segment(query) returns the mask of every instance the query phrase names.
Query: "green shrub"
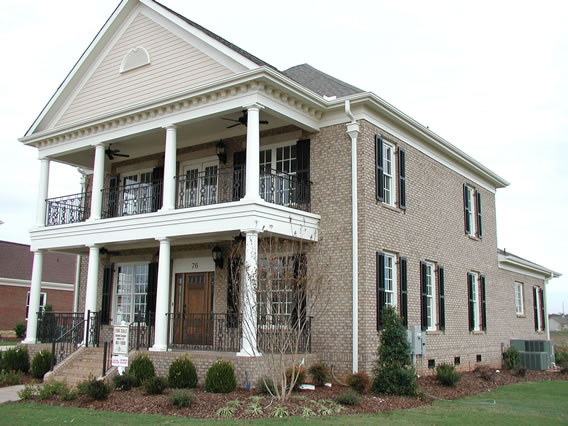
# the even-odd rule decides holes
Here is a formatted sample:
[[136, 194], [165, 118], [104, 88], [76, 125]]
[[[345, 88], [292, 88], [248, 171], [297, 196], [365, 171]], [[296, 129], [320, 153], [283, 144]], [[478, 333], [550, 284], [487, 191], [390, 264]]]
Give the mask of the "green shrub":
[[124, 373], [125, 374], [114, 376], [113, 379], [113, 385], [116, 390], [122, 390], [127, 391], [136, 386], [138, 382], [136, 378], [130, 374]]
[[384, 328], [381, 333], [380, 340], [380, 345], [377, 353], [378, 357], [373, 370], [374, 376], [372, 387], [373, 391], [377, 393], [396, 395], [404, 395], [413, 396], [417, 394], [418, 386], [417, 386], [415, 370], [411, 367], [410, 345], [407, 339], [407, 332], [394, 308], [390, 306], [385, 306], [382, 317]]
[[128, 370], [128, 373], [137, 379], [137, 386], [141, 384], [148, 379], [155, 376], [154, 366], [152, 362], [149, 357], [145, 354], [139, 354], [132, 362]]
[[103, 400], [107, 399], [110, 394], [111, 390], [110, 386], [103, 381], [93, 380], [87, 382], [86, 389], [86, 395], [95, 400]]
[[568, 374], [568, 367], [565, 367], [561, 369], [560, 373], [563, 374]]
[[336, 399], [337, 402], [344, 405], [352, 405], [350, 406], [358, 405], [360, 402], [362, 397], [361, 397], [360, 393], [354, 390], [348, 390], [339, 394]]
[[442, 385], [447, 386], [454, 386], [461, 378], [459, 373], [455, 369], [454, 365], [442, 363], [436, 367], [436, 378]]
[[1, 370], [0, 373], [0, 386], [8, 386], [19, 385], [21, 382], [24, 373], [20, 371], [13, 371]]
[[78, 383], [76, 386], [75, 391], [76, 391], [78, 395], [87, 395], [89, 384], [90, 382], [95, 380], [94, 376], [90, 376], [89, 379], [83, 381]]
[[309, 368], [308, 372], [312, 377], [314, 386], [323, 386], [327, 381], [329, 373], [328, 367], [324, 364], [315, 364]]
[[519, 367], [515, 369], [513, 373], [516, 377], [525, 377], [527, 370], [527, 368], [525, 367]]
[[168, 397], [169, 402], [175, 407], [178, 408], [187, 407], [191, 405], [194, 401], [195, 397], [193, 393], [190, 389], [177, 389], [170, 393]]
[[17, 323], [14, 329], [15, 333], [18, 338], [24, 338], [25, 336], [26, 329], [26, 325], [23, 323]]
[[520, 353], [517, 348], [513, 346], [509, 346], [504, 352], [503, 354], [504, 368], [510, 370], [517, 368], [520, 364]]
[[170, 366], [168, 376], [168, 382], [170, 387], [175, 388], [192, 388], [196, 387], [198, 381], [197, 372], [195, 367], [189, 356], [185, 355], [175, 360]]
[[24, 388], [18, 392], [18, 396], [23, 400], [29, 400], [38, 395], [39, 390], [38, 387], [32, 384], [26, 384]]
[[2, 369], [10, 371], [20, 371], [24, 373], [28, 373], [30, 366], [29, 357], [27, 348], [24, 346], [18, 346], [4, 351], [2, 358]]
[[143, 384], [145, 392], [149, 395], [157, 395], [162, 394], [167, 387], [167, 379], [163, 377], [154, 376], [145, 380]]
[[236, 379], [234, 369], [232, 363], [222, 360], [217, 360], [208, 370], [206, 374], [205, 385], [205, 389], [207, 392], [218, 393], [228, 393], [234, 391], [236, 388]]
[[[299, 390], [299, 386], [304, 383], [306, 375], [306, 373], [300, 367], [300, 370], [296, 373], [297, 375], [297, 379], [293, 387], [294, 391], [298, 391]], [[292, 379], [292, 368], [290, 368], [286, 370], [286, 380], [287, 386], [289, 389]]]
[[347, 384], [354, 390], [360, 393], [364, 393], [368, 388], [370, 383], [370, 379], [368, 375], [364, 373], [356, 373], [349, 376], [347, 380]]
[[67, 388], [66, 384], [64, 382], [60, 382], [55, 380], [49, 380], [44, 383], [39, 390], [39, 394], [38, 395], [40, 400], [45, 400], [57, 395], [64, 393]]
[[60, 393], [61, 400], [64, 401], [70, 401], [76, 399], [78, 395], [78, 391], [67, 388]]
[[270, 377], [260, 377], [256, 383], [255, 390], [259, 393], [275, 395], [275, 389], [273, 381]]
[[33, 378], [43, 379], [44, 375], [51, 369], [51, 364], [52, 356], [51, 351], [45, 349], [35, 354], [33, 358], [31, 366], [32, 374]]
[[555, 357], [556, 365], [561, 368], [568, 367], [568, 349], [567, 347], [558, 345], [555, 350]]

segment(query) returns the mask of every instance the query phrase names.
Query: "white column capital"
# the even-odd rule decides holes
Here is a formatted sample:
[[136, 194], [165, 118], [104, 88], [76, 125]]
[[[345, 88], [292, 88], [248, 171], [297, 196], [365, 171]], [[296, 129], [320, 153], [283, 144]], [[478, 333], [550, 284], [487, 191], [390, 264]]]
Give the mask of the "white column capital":
[[241, 232], [246, 234], [245, 235], [245, 236], [250, 234], [254, 234], [258, 235], [261, 231], [259, 229], [255, 228], [249, 228], [245, 229], [241, 229]]
[[91, 145], [92, 146], [95, 148], [101, 148], [101, 147], [106, 149], [107, 148], [107, 144], [106, 142], [102, 142], [98, 141], [100, 142], [96, 142]]
[[168, 124], [161, 127], [167, 130], [176, 130], [178, 127], [178, 125], [171, 123], [173, 124]]
[[253, 109], [257, 110], [261, 110], [265, 108], [262, 104], [256, 103], [249, 103], [251, 104], [246, 104], [242, 106], [242, 108], [247, 110], [248, 111]]
[[157, 237], [154, 239], [160, 243], [169, 243], [171, 242], [171, 238], [169, 237]]

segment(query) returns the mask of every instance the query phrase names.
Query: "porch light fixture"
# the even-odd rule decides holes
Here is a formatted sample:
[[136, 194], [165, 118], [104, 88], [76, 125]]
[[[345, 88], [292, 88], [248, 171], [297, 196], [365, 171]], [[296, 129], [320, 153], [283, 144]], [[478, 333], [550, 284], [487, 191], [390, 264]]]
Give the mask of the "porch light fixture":
[[216, 266], [217, 267], [221, 269], [223, 268], [223, 255], [221, 249], [217, 246], [215, 246], [212, 251], [212, 257]]
[[225, 165], [227, 161], [227, 157], [225, 149], [225, 145], [221, 139], [216, 145], [216, 154], [218, 157], [220, 162], [224, 163]]

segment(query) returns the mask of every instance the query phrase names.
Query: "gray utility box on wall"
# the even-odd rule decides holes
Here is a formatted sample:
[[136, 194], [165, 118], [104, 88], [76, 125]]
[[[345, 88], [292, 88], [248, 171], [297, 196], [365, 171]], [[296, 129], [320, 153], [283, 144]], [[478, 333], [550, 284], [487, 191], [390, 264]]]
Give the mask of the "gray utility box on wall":
[[554, 345], [552, 341], [546, 340], [511, 340], [511, 345], [519, 350], [521, 357], [521, 366], [531, 370], [545, 370], [551, 368], [555, 361], [554, 356]]
[[411, 354], [416, 355], [425, 355], [426, 351], [426, 332], [421, 330], [421, 326], [415, 325], [410, 327], [407, 331], [408, 338], [411, 348]]

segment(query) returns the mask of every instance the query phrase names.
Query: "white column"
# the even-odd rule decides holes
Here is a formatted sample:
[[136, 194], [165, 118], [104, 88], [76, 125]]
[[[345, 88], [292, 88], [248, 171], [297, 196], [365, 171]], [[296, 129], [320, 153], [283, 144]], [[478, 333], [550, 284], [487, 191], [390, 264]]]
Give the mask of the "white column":
[[[93, 245], [89, 247], [88, 271], [85, 304], [84, 318], [87, 319], [88, 312], [97, 312], [97, 306], [98, 285], [99, 277], [99, 246]], [[85, 341], [88, 336], [88, 331], [85, 327]]]
[[258, 352], [257, 345], [257, 306], [256, 299], [257, 283], [258, 261], [258, 230], [245, 230], [246, 240], [244, 284], [242, 299], [242, 344], [241, 351], [236, 355], [247, 357], [252, 357], [262, 355]]
[[161, 210], [175, 210], [176, 186], [176, 154], [177, 144], [176, 125], [171, 125], [166, 127], [165, 157], [164, 164], [163, 187], [163, 204]]
[[95, 146], [95, 155], [91, 202], [91, 211], [90, 220], [97, 220], [101, 218], [102, 208], [102, 193], [104, 182], [105, 145], [100, 143]]
[[246, 154], [246, 194], [244, 199], [250, 201], [258, 201], [261, 199], [259, 193], [259, 145], [260, 141], [259, 130], [259, 111], [261, 107], [256, 104], [247, 107], [247, 131]]
[[46, 212], [46, 200], [48, 196], [49, 173], [50, 161], [44, 158], [40, 160], [40, 175], [38, 187], [38, 195], [36, 209], [36, 226], [41, 227], [45, 226]]
[[167, 351], [168, 318], [167, 318], [169, 303], [169, 288], [170, 266], [170, 240], [166, 238], [159, 239], [160, 245], [159, 253], [158, 274], [155, 321], [155, 339], [154, 346], [149, 350], [154, 351]]
[[26, 334], [26, 339], [21, 343], [28, 344], [36, 343], [37, 331], [37, 313], [40, 307], [40, 301], [41, 287], [43, 268], [43, 251], [38, 250], [34, 252], [31, 286]]

